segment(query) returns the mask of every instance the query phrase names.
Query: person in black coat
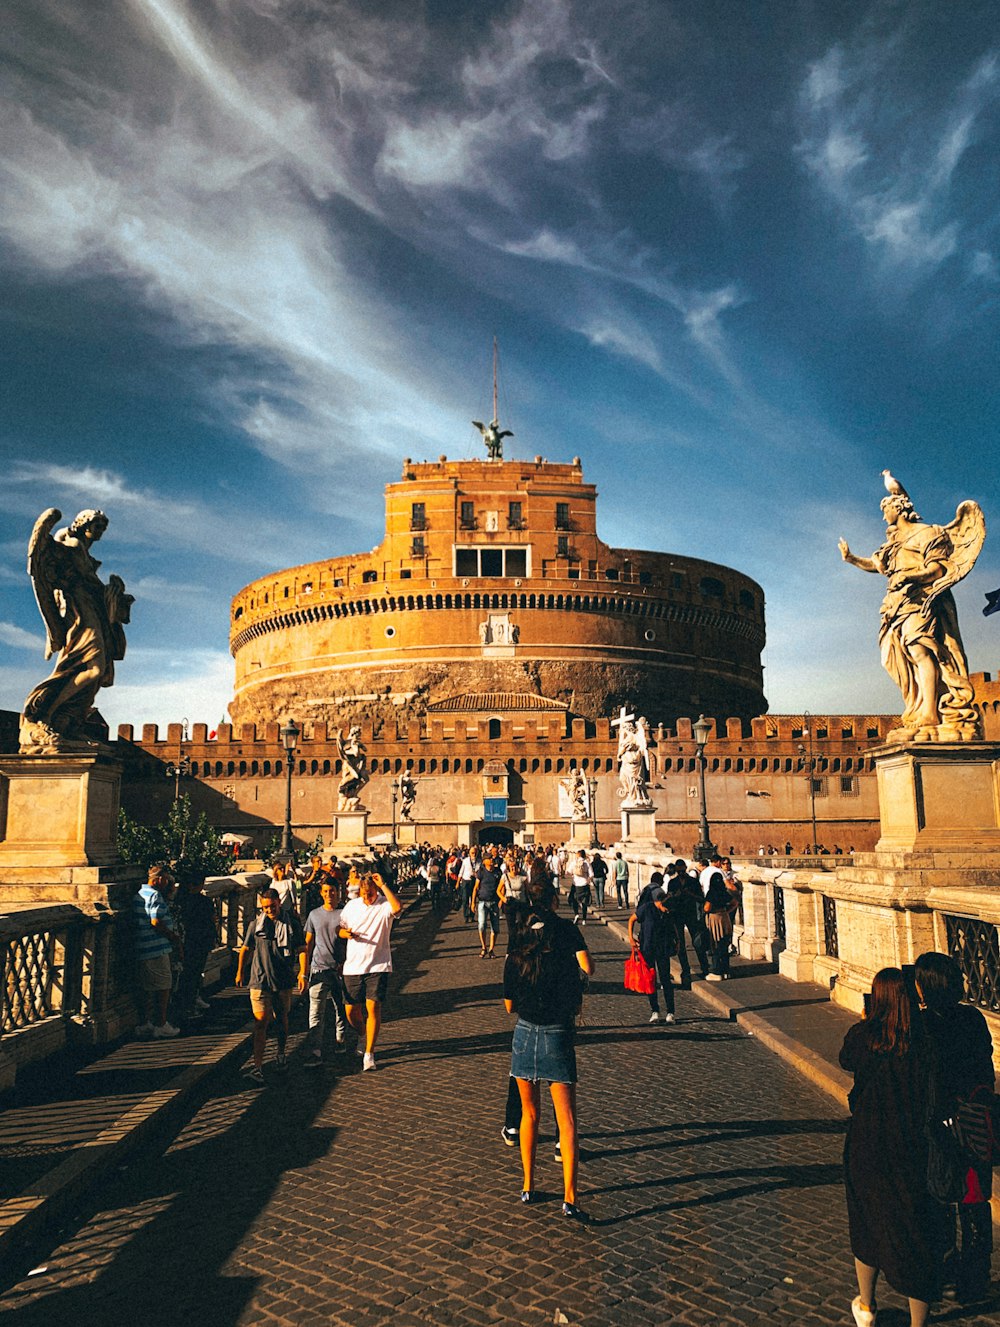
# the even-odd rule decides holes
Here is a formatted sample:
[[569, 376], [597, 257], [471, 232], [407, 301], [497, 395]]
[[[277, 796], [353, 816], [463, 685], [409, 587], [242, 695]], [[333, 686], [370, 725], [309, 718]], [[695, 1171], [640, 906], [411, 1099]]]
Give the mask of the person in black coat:
[[709, 972], [708, 949], [710, 941], [703, 919], [703, 897], [698, 878], [689, 874], [685, 861], [679, 859], [667, 867], [667, 892], [674, 921], [676, 940], [676, 952], [680, 963], [682, 987], [690, 987], [691, 973], [684, 933], [686, 927], [699, 962], [702, 978]]
[[857, 1327], [874, 1327], [877, 1310], [874, 1296], [880, 1271], [892, 1287], [909, 1300], [910, 1327], [926, 1327], [930, 1302], [939, 1297], [943, 1210], [927, 1191], [927, 1122], [931, 1095], [932, 1055], [900, 969], [887, 967], [874, 976], [867, 1018], [849, 1029], [840, 1052], [840, 1065], [855, 1075], [849, 1099], [851, 1114], [844, 1151], [845, 1183], [851, 1245], [859, 1290], [851, 1308]]
[[[664, 889], [662, 872], [653, 871], [647, 886], [640, 893], [635, 910], [629, 918], [628, 931], [633, 950], [638, 950], [649, 967], [653, 968], [664, 995], [666, 1012], [661, 1018], [656, 987], [648, 997], [651, 1011], [649, 1022], [673, 1024], [675, 1007], [670, 963], [670, 959], [676, 948], [676, 932], [673, 912], [674, 904]], [[634, 932], [637, 923], [639, 928], [638, 935]]]
[[[961, 969], [952, 957], [931, 950], [917, 958], [914, 976], [921, 1009], [920, 1020], [936, 1054], [940, 1088], [939, 1110], [943, 1118], [956, 1118], [960, 1101], [982, 1088], [987, 1098], [994, 1087], [992, 1042], [987, 1022], [979, 1010], [963, 1002], [964, 990]], [[992, 1223], [990, 1205], [993, 1158], [968, 1157], [962, 1200], [944, 1207], [943, 1283], [945, 1296], [971, 1303], [989, 1292], [992, 1245]], [[956, 1211], [962, 1242], [956, 1239]]]

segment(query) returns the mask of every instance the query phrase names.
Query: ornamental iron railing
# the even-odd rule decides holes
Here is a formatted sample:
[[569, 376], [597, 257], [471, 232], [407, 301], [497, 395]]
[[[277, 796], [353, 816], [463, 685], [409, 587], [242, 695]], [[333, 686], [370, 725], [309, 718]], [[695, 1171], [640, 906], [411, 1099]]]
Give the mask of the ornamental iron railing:
[[824, 938], [824, 953], [829, 957], [839, 958], [839, 944], [837, 910], [836, 900], [826, 895], [821, 895], [822, 903]]
[[961, 969], [969, 1001], [983, 1009], [1000, 1013], [1000, 933], [996, 924], [962, 916], [944, 914], [948, 952], [958, 963]]
[[774, 884], [773, 889], [774, 923], [775, 938], [784, 945], [787, 941], [786, 914], [784, 888]]

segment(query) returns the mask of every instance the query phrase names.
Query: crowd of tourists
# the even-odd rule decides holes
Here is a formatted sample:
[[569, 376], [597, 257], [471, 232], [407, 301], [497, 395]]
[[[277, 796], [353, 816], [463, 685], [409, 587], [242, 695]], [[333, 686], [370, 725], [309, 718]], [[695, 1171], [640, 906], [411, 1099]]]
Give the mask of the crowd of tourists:
[[[911, 1327], [925, 1327], [933, 1301], [943, 1297], [973, 1302], [988, 1292], [992, 1246], [991, 1191], [995, 1105], [991, 1037], [983, 1015], [963, 1001], [963, 980], [955, 960], [933, 951], [922, 955], [909, 975], [891, 967], [876, 974], [864, 1019], [848, 1031], [839, 1059], [854, 1076], [845, 1157], [846, 1205], [859, 1292], [851, 1306], [856, 1327], [873, 1327], [877, 1315], [876, 1288], [880, 1274], [909, 1302]], [[581, 1223], [591, 1219], [577, 1202], [578, 1165], [576, 1028], [585, 989], [595, 963], [582, 934], [590, 905], [629, 908], [627, 936], [651, 974], [650, 1023], [674, 1023], [672, 959], [677, 958], [683, 988], [691, 985], [690, 945], [705, 980], [726, 981], [741, 893], [729, 859], [675, 860], [651, 875], [630, 906], [628, 863], [584, 848], [497, 846], [439, 848], [415, 846], [409, 866], [421, 896], [440, 912], [455, 910], [478, 937], [480, 959], [493, 959], [505, 919], [504, 1007], [516, 1016], [502, 1140], [521, 1149], [521, 1203], [533, 1203], [542, 1087], [549, 1085], [563, 1173], [563, 1215]], [[248, 986], [254, 1023], [251, 1081], [262, 1086], [268, 1028], [275, 1027], [275, 1069], [286, 1069], [290, 1011], [294, 996], [309, 994], [305, 1065], [323, 1064], [327, 1014], [333, 1009], [335, 1055], [347, 1054], [349, 1029], [364, 1071], [376, 1069], [375, 1053], [392, 962], [391, 931], [401, 906], [387, 859], [370, 871], [317, 857], [298, 874], [277, 862], [241, 938], [235, 983]], [[170, 1038], [207, 1008], [200, 989], [205, 960], [216, 939], [214, 913], [200, 877], [155, 865], [134, 900], [139, 966], [140, 1037]]]

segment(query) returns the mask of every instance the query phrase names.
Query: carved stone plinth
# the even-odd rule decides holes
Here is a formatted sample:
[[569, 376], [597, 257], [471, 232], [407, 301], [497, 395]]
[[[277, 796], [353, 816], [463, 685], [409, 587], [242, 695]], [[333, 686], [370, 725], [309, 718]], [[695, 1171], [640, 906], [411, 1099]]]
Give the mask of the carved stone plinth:
[[589, 848], [592, 840], [592, 827], [589, 820], [579, 820], [571, 822], [571, 833], [569, 841], [575, 848]]
[[656, 812], [654, 807], [642, 808], [623, 806], [621, 810], [622, 843], [636, 849], [653, 847], [658, 849], [660, 845], [656, 830]]
[[331, 849], [340, 855], [368, 846], [367, 825], [370, 812], [366, 809], [351, 811], [338, 811], [334, 812]]
[[414, 822], [406, 821], [401, 821], [397, 824], [396, 831], [396, 840], [397, 844], [411, 845], [417, 843], [417, 826]]
[[0, 880], [27, 869], [96, 868], [113, 866], [118, 860], [117, 836], [122, 763], [108, 755], [12, 755], [0, 757]]
[[872, 753], [876, 764], [881, 832], [875, 853], [961, 848], [1000, 851], [1000, 744], [984, 742], [912, 743], [882, 746]]

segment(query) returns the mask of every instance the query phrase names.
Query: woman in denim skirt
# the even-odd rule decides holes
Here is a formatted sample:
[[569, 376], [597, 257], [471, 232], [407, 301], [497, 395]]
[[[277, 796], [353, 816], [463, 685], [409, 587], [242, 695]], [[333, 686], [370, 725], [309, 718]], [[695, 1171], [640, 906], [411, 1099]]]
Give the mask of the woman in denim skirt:
[[583, 977], [593, 972], [593, 962], [577, 926], [555, 915], [559, 895], [551, 882], [541, 881], [527, 885], [528, 902], [519, 909], [504, 970], [504, 1001], [507, 1012], [519, 1014], [513, 1037], [511, 1075], [516, 1080], [522, 1107], [519, 1138], [523, 1172], [522, 1204], [535, 1201], [534, 1178], [542, 1081], [549, 1083], [559, 1131], [564, 1183], [563, 1215], [586, 1223], [588, 1216], [575, 1204], [579, 1153], [576, 1120], [576, 1093], [575, 1020], [582, 1001]]

